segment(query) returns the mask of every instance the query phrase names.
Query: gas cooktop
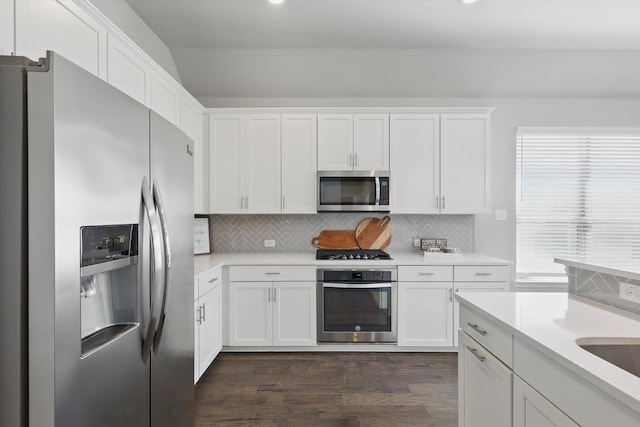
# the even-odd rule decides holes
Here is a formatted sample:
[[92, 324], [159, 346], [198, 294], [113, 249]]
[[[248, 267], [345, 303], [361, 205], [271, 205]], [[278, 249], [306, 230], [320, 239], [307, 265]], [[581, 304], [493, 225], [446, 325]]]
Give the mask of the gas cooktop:
[[360, 249], [356, 250], [336, 250], [318, 249], [316, 253], [316, 259], [319, 260], [390, 260], [392, 259], [389, 254], [381, 250], [364, 250]]

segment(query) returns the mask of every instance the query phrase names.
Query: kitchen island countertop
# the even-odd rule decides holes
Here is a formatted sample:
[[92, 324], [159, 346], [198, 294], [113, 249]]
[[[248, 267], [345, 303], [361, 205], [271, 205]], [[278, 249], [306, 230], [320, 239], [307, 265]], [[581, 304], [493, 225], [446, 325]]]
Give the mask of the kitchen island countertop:
[[541, 293], [525, 292], [503, 293], [483, 293], [463, 292], [458, 295], [460, 304], [482, 313], [498, 323], [516, 338], [526, 343], [611, 396], [640, 413], [640, 378], [613, 365], [579, 347], [576, 343], [576, 339], [584, 337], [623, 337], [640, 338], [640, 318], [567, 293]]

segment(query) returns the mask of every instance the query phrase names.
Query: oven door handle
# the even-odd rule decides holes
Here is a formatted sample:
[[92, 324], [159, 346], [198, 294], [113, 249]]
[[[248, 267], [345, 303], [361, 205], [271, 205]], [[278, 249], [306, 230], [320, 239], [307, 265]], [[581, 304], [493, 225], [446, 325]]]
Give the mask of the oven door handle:
[[352, 289], [363, 289], [386, 288], [392, 288], [394, 284], [390, 283], [367, 283], [363, 284], [357, 283], [330, 283], [322, 282], [323, 288], [329, 288]]

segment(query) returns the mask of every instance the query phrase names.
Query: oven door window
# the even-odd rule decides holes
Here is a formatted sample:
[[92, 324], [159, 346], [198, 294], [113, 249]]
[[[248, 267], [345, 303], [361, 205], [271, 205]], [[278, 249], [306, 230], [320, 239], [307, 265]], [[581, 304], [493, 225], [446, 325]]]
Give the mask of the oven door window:
[[389, 287], [363, 288], [340, 288], [324, 287], [324, 314], [324, 331], [331, 332], [353, 332], [358, 327], [361, 332], [388, 332], [392, 330], [391, 293], [393, 288]]
[[376, 199], [376, 183], [374, 178], [370, 177], [320, 177], [320, 205], [375, 205]]

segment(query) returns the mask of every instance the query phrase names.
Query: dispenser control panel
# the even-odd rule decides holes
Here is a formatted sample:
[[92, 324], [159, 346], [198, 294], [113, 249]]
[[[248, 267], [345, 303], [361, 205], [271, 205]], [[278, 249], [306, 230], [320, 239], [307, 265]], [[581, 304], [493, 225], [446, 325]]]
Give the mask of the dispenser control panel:
[[81, 267], [92, 265], [124, 258], [130, 257], [138, 254], [138, 224], [125, 224], [123, 225], [113, 225], [85, 226], [81, 227]]

